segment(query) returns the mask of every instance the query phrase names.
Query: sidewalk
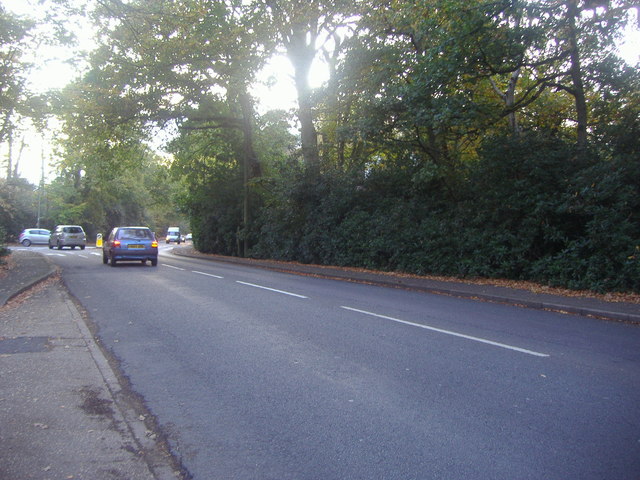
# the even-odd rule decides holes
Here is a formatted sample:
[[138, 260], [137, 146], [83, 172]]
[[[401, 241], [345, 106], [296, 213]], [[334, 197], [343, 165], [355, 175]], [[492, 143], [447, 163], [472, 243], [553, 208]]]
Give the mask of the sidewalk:
[[459, 281], [445, 281], [425, 277], [377, 272], [360, 269], [307, 265], [291, 262], [282, 262], [266, 260], [259, 260], [204, 254], [195, 251], [191, 245], [173, 248], [173, 254], [245, 265], [290, 273], [315, 276], [346, 281], [372, 284], [397, 288], [403, 288], [431, 293], [521, 306], [526, 308], [541, 309], [587, 316], [592, 316], [605, 319], [640, 324], [640, 304], [624, 302], [607, 301], [592, 297], [559, 295], [548, 293], [536, 293], [532, 291], [488, 284], [481, 284]]
[[[15, 480], [33, 479], [38, 480], [78, 479], [87, 480], [174, 480], [180, 478], [171, 465], [169, 457], [151, 429], [146, 426], [144, 412], [131, 402], [101, 350], [96, 344], [79, 311], [55, 275], [55, 266], [43, 255], [28, 251], [14, 251], [11, 255], [12, 268], [0, 280], [0, 479]], [[18, 300], [6, 305], [7, 301], [36, 284], [40, 285]]]

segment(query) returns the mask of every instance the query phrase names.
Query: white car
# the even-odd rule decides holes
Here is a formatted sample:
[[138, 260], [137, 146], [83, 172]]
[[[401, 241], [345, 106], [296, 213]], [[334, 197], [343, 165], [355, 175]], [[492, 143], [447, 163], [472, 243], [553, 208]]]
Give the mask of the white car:
[[49, 240], [50, 235], [50, 231], [46, 229], [34, 228], [30, 228], [24, 230], [19, 236], [19, 242], [26, 247], [28, 247], [33, 244], [47, 244]]

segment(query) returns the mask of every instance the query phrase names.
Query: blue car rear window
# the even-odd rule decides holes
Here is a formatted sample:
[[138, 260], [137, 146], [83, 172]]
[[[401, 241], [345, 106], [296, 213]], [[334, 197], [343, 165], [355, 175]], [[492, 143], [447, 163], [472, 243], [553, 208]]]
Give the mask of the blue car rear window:
[[118, 237], [121, 239], [151, 239], [150, 231], [145, 229], [124, 229], [120, 231]]

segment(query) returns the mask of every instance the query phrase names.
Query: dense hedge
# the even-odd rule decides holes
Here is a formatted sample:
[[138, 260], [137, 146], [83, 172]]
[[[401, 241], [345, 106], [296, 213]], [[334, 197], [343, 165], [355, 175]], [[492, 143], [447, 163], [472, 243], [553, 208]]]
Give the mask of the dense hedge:
[[[464, 277], [494, 277], [529, 280], [578, 289], [640, 291], [640, 161], [637, 152], [625, 152], [603, 162], [595, 152], [577, 152], [571, 144], [541, 135], [489, 139], [484, 143], [478, 159], [462, 168], [454, 178], [431, 166], [425, 176], [425, 165], [379, 169], [362, 174], [327, 173], [312, 181], [298, 168], [279, 171], [275, 185], [265, 197], [253, 234], [252, 256], [323, 264], [346, 265], [423, 274], [443, 274]], [[221, 253], [233, 254], [232, 249], [216, 250]]]
[[0, 265], [2, 265], [6, 264], [6, 258], [11, 252], [9, 248], [8, 249], [5, 243], [6, 241], [6, 235], [4, 230], [0, 225]]

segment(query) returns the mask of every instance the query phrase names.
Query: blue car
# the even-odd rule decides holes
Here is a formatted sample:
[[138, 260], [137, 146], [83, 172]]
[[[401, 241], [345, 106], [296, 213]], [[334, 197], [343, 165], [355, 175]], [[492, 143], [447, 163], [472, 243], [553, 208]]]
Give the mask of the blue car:
[[157, 266], [158, 256], [158, 243], [153, 232], [148, 227], [138, 226], [131, 226], [127, 227], [117, 227], [112, 230], [108, 237], [103, 243], [103, 263], [107, 265], [110, 261], [111, 266], [115, 266], [118, 261], [139, 261], [143, 264], [150, 260], [152, 266]]

